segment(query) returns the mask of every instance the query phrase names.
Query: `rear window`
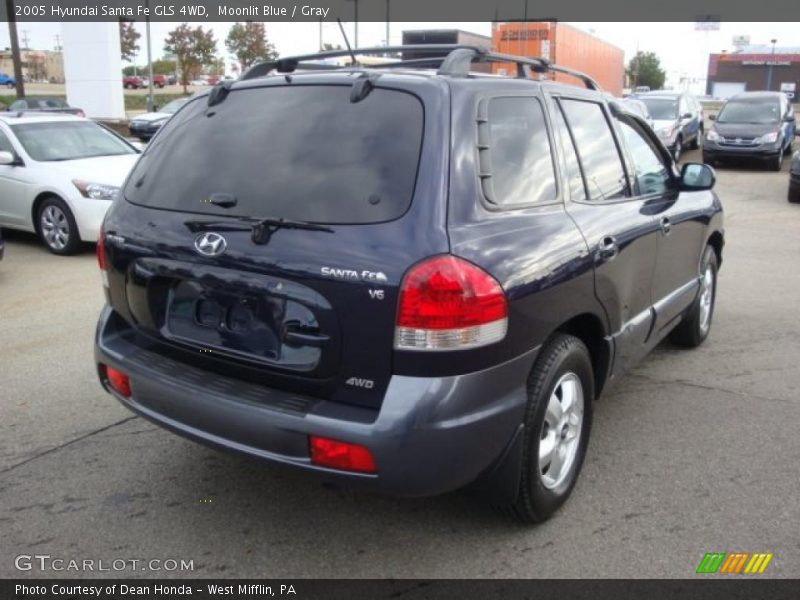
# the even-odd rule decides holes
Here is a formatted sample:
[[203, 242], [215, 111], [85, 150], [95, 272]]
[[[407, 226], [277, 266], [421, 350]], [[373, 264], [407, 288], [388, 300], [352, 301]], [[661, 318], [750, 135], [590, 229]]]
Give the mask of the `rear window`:
[[[323, 223], [376, 223], [398, 218], [408, 209], [414, 192], [423, 134], [423, 106], [415, 95], [395, 90], [375, 89], [360, 102], [350, 103], [350, 86], [295, 86], [233, 90], [225, 101], [209, 109], [204, 98], [191, 103], [172, 118], [142, 155], [124, 192], [129, 201], [142, 205], [186, 212], [263, 218], [272, 217]], [[226, 209], [207, 202], [212, 194], [227, 194], [236, 197], [236, 206]]]

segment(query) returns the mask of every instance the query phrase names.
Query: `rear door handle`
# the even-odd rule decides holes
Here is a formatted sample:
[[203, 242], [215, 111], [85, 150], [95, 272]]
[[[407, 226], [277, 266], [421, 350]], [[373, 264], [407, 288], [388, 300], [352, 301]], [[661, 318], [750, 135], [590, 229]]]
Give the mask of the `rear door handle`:
[[619, 253], [619, 248], [615, 237], [610, 235], [602, 238], [602, 239], [598, 245], [598, 256], [604, 260], [613, 260]]
[[664, 216], [665, 217], [662, 217], [660, 221], [660, 225], [662, 232], [666, 235], [670, 234], [671, 228], [671, 223], [668, 217]]

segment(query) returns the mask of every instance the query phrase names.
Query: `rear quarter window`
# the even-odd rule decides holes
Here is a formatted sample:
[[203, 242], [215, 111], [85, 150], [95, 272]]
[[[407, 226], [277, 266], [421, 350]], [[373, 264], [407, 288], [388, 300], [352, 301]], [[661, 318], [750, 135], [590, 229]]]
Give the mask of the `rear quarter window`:
[[[205, 97], [189, 103], [170, 120], [141, 157], [124, 192], [129, 202], [158, 208], [194, 213], [261, 218], [273, 217], [322, 223], [375, 223], [397, 219], [409, 208], [414, 191], [423, 137], [424, 113], [422, 102], [411, 93], [378, 87], [360, 102], [350, 103], [351, 86], [295, 85], [232, 90], [224, 101], [208, 109]], [[235, 196], [236, 206], [226, 209], [206, 202], [216, 192]]]
[[499, 97], [488, 100], [487, 115], [488, 119], [479, 132], [481, 147], [488, 146], [486, 150], [479, 152], [484, 195], [491, 204], [501, 207], [510, 207], [550, 202], [557, 199], [557, 188], [551, 147], [541, 102], [533, 97]]

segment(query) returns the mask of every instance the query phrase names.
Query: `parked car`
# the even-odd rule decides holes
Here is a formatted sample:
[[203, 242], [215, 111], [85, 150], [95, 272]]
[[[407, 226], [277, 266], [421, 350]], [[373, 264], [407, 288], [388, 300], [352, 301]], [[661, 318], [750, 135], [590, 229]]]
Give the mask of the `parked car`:
[[116, 193], [138, 156], [137, 151], [123, 138], [93, 121], [75, 116], [27, 113], [0, 113], [0, 226], [35, 232], [52, 253], [65, 255], [77, 252], [81, 241], [94, 242], [97, 238], [102, 220]]
[[698, 148], [703, 136], [704, 125], [702, 108], [694, 97], [685, 93], [661, 91], [647, 92], [634, 96], [646, 105], [653, 120], [654, 129], [662, 141], [671, 151], [676, 161], [681, 157], [684, 148]]
[[155, 74], [152, 79], [153, 83], [153, 86], [160, 89], [166, 87], [164, 86], [169, 85], [168, 76], [161, 74]]
[[124, 76], [122, 82], [123, 80], [123, 87], [127, 89], [140, 89], [148, 86], [148, 80], [142, 77], [138, 76]]
[[796, 131], [796, 119], [793, 106], [782, 92], [745, 92], [736, 95], [727, 100], [718, 114], [709, 116], [714, 123], [706, 136], [703, 151], [703, 161], [711, 165], [726, 159], [744, 159], [761, 161], [777, 172], [781, 170], [785, 154], [789, 154], [793, 151]]
[[800, 203], [800, 150], [794, 153], [791, 164], [790, 171], [790, 177], [788, 195], [789, 202], [796, 203]]
[[175, 85], [178, 83], [178, 79], [177, 75], [173, 74], [167, 77], [167, 81], [168, 85]]
[[654, 122], [645, 103], [636, 98], [629, 97], [622, 100], [622, 104], [629, 110], [635, 113], [643, 119], [653, 128], [654, 126]]
[[140, 114], [130, 121], [129, 128], [131, 135], [145, 141], [149, 140], [169, 118], [188, 101], [188, 98], [180, 98], [170, 102], [155, 112]]
[[12, 88], [16, 86], [16, 82], [15, 78], [4, 73], [0, 73], [0, 85], [3, 85], [9, 88]]
[[86, 115], [82, 109], [69, 106], [63, 98], [55, 97], [25, 97], [27, 98], [16, 100], [6, 109], [11, 112], [38, 112], [61, 113], [72, 114], [83, 117]]
[[206, 86], [210, 85], [208, 79], [206, 78], [195, 78], [189, 82], [189, 85], [194, 86]]
[[[593, 403], [611, 377], [621, 375], [668, 335], [686, 347], [701, 345], [711, 328], [723, 240], [722, 215], [711, 166], [687, 163], [680, 171], [649, 125], [613, 102], [583, 73], [586, 89], [550, 81], [465, 74], [474, 59], [509, 63], [509, 57], [462, 46], [442, 59], [438, 71], [354, 67], [302, 72], [302, 61], [293, 58], [259, 65], [227, 89], [215, 88], [193, 96], [147, 147], [106, 218], [97, 251], [108, 301], [98, 323], [95, 356], [101, 385], [129, 409], [180, 435], [344, 483], [411, 497], [438, 494], [472, 484], [528, 522], [546, 520], [570, 494], [587, 450]], [[521, 64], [547, 70], [549, 63], [514, 57]]]

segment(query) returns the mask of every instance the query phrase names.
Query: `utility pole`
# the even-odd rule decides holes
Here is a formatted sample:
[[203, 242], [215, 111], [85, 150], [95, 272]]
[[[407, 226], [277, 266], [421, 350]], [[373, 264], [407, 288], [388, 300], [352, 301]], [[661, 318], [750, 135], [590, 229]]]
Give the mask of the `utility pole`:
[[30, 49], [29, 42], [29, 34], [28, 30], [22, 30], [22, 41], [23, 43], [22, 48], [25, 49]]
[[778, 39], [772, 39], [771, 42], [772, 45], [771, 58], [769, 62], [767, 74], [767, 79], [766, 90], [771, 92], [773, 69], [774, 64], [775, 46]]
[[17, 33], [15, 9], [13, 0], [6, 0], [6, 6], [9, 30], [9, 35], [12, 55], [15, 83], [17, 98], [24, 98], [25, 94], [19, 43]]
[[391, 46], [390, 39], [390, 0], [386, 0], [385, 28], [386, 44], [387, 47]]
[[[150, 17], [147, 15], [146, 22], [146, 43], [147, 49], [148, 71], [149, 76], [148, 85], [149, 90], [146, 108], [148, 112], [152, 112], [154, 108], [153, 87], [153, 70], [151, 46], [150, 21]], [[149, 16], [149, 0], [146, 0], [147, 13]]]
[[324, 50], [323, 49], [323, 20], [321, 17], [319, 20], [319, 42], [318, 46], [320, 51]]
[[56, 52], [60, 52], [62, 50], [60, 40], [61, 35], [56, 34], [54, 37], [56, 43], [55, 44], [55, 50]]

